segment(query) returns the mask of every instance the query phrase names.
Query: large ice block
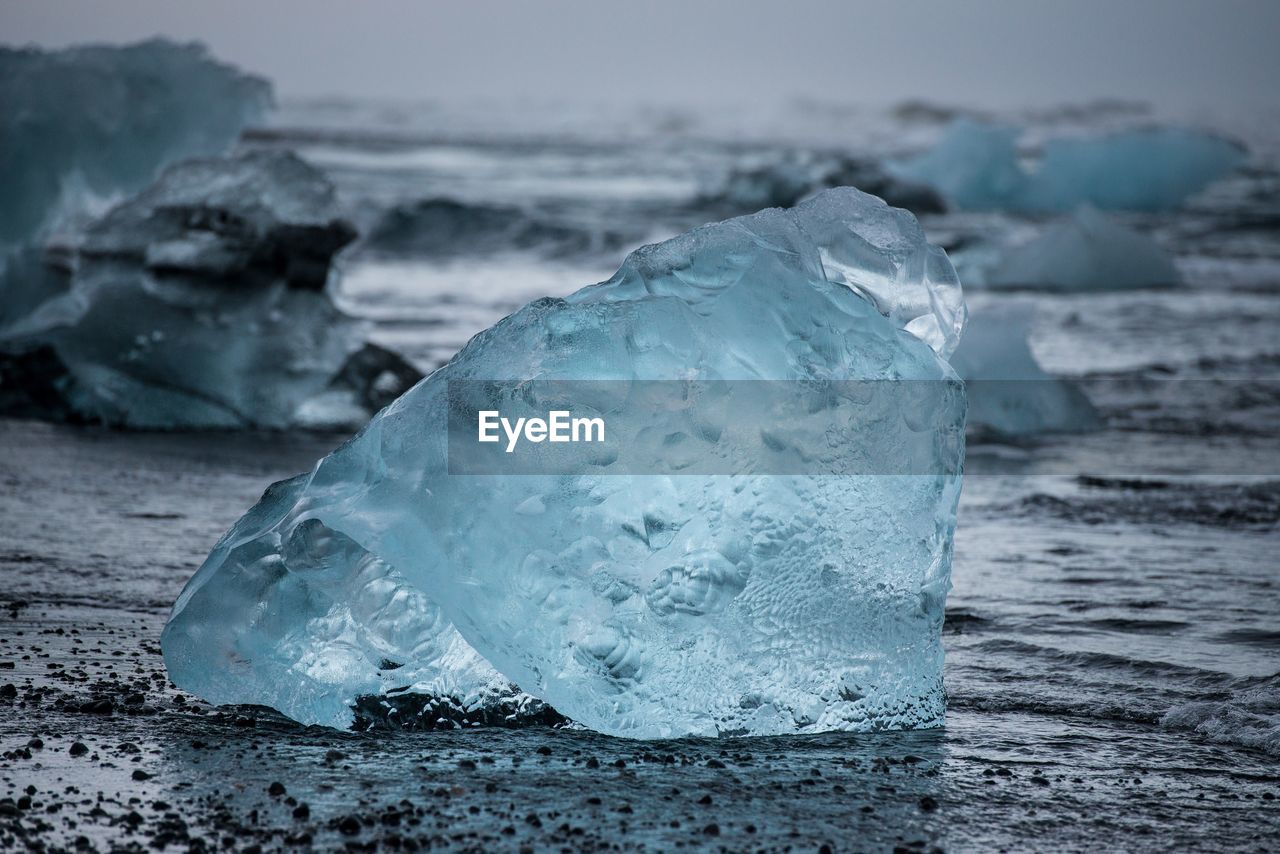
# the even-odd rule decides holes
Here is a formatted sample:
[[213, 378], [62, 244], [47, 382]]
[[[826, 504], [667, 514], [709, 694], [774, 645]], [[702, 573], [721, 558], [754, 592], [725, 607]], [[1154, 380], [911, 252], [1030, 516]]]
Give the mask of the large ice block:
[[[854, 190], [838, 188], [799, 205], [710, 225], [630, 254], [614, 277], [562, 299], [541, 298], [475, 337], [457, 356], [374, 418], [362, 432], [303, 476], [275, 486], [220, 542], [177, 600], [161, 641], [173, 681], [213, 702], [267, 704], [302, 722], [347, 726], [361, 697], [404, 687], [477, 710], [530, 693], [577, 722], [606, 733], [637, 737], [782, 733], [938, 726], [944, 717], [941, 632], [963, 452], [964, 393], [945, 358], [959, 340], [965, 312], [958, 281], [944, 252], [928, 244], [913, 216]], [[727, 475], [623, 473], [610, 458], [593, 459], [586, 472], [511, 476], [450, 474], [447, 427], [450, 387], [479, 379], [497, 387], [495, 408], [528, 406], [529, 381], [757, 380], [811, 387], [847, 379], [884, 382], [895, 392], [830, 411], [847, 419], [816, 435], [780, 426], [769, 435], [737, 432], [744, 469]], [[835, 462], [875, 447], [884, 457], [915, 456], [921, 474], [768, 474], [750, 464], [772, 452]], [[697, 444], [711, 454], [731, 431], [708, 415], [697, 435], [669, 436], [673, 445]], [[620, 409], [630, 428], [663, 423], [651, 407]], [[914, 394], [923, 382], [938, 394]]]
[[963, 118], [955, 123], [933, 149], [921, 155], [889, 164], [889, 171], [901, 179], [922, 182], [937, 189], [955, 206], [974, 210], [995, 209], [1022, 211], [1069, 211], [1086, 204], [1105, 210], [1159, 211], [1175, 209], [1192, 195], [1241, 166], [1246, 152], [1237, 142], [1183, 128], [1149, 128], [1124, 131], [1098, 137], [1050, 139], [1032, 169], [1024, 166], [1018, 147], [1020, 128], [986, 124]]
[[223, 152], [247, 124], [260, 118], [271, 103], [270, 83], [213, 60], [203, 46], [155, 39], [123, 47], [92, 45], [53, 51], [0, 47], [0, 188], [0, 248], [31, 240], [91, 198], [107, 198], [136, 191], [150, 182], [163, 165], [183, 157]]
[[186, 161], [169, 168], [155, 184], [85, 229], [65, 259], [66, 290], [0, 330], [0, 350], [10, 361], [38, 348], [51, 348], [64, 371], [45, 382], [79, 418], [135, 428], [286, 428], [302, 422], [314, 427], [350, 423], [350, 410], [358, 410], [356, 425], [369, 418], [372, 386], [382, 378], [402, 392], [418, 375], [393, 354], [365, 347], [360, 323], [340, 311], [328, 294], [331, 256], [354, 238], [354, 230], [336, 215], [333, 188], [321, 173], [287, 152], [258, 152], [235, 157]]

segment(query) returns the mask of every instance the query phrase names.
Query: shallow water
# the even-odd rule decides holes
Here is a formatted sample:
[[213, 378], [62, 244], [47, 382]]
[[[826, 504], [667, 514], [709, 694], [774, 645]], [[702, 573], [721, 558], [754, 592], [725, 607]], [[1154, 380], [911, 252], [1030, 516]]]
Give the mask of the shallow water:
[[[124, 434], [0, 421], [0, 612], [0, 710], [0, 799], [12, 798], [39, 840], [67, 846], [81, 835], [100, 845], [245, 835], [260, 842], [412, 839], [486, 848], [521, 844], [767, 847], [1075, 848], [1256, 848], [1271, 845], [1280, 826], [1280, 561], [1279, 395], [1280, 243], [1274, 191], [1280, 180], [1267, 124], [1239, 129], [1254, 147], [1250, 168], [1173, 214], [1129, 218], [1175, 254], [1186, 283], [1179, 288], [1079, 295], [969, 291], [974, 312], [998, 300], [1030, 302], [1037, 311], [1032, 346], [1045, 369], [1077, 379], [1109, 422], [1102, 433], [970, 446], [945, 634], [950, 711], [945, 731], [639, 744], [566, 729], [343, 733], [300, 728], [262, 710], [214, 711], [168, 686], [156, 642], [168, 607], [215, 541], [272, 481], [300, 472], [342, 440], [337, 436]], [[555, 238], [505, 253], [482, 241], [440, 255], [359, 245], [342, 258], [344, 306], [371, 321], [374, 337], [429, 369], [449, 358], [468, 338], [533, 297], [564, 294], [609, 275], [629, 247], [732, 212], [707, 198], [730, 168], [799, 147], [851, 146], [857, 154], [897, 153], [925, 146], [941, 126], [880, 113], [801, 110], [808, 123], [748, 127], [668, 112], [601, 126], [581, 117], [463, 115], [365, 105], [290, 105], [246, 146], [292, 145], [334, 176], [350, 216], [369, 234], [389, 208], [442, 197], [466, 205], [515, 207], [519, 232]], [[996, 214], [945, 214], [922, 219], [932, 237], [954, 248], [1024, 238], [1039, 221]], [[1149, 121], [1150, 115], [1090, 112], [1041, 117], [1033, 135]]]

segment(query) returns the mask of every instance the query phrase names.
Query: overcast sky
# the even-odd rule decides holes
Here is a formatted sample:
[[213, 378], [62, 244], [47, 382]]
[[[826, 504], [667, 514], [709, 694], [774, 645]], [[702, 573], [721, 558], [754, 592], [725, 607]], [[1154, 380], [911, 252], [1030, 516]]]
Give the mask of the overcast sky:
[[1037, 105], [1105, 96], [1140, 98], [1173, 108], [1229, 102], [1272, 106], [1280, 76], [1280, 0], [901, 0], [870, 3], [853, 0], [687, 0], [650, 2], [611, 0], [398, 0], [183, 0], [0, 0], [0, 42], [52, 46], [88, 41], [122, 42], [155, 35], [203, 40], [220, 56], [273, 79], [281, 95], [349, 95], [415, 99], [487, 96], [662, 102], [774, 101], [795, 96], [873, 104], [913, 97], [980, 105]]

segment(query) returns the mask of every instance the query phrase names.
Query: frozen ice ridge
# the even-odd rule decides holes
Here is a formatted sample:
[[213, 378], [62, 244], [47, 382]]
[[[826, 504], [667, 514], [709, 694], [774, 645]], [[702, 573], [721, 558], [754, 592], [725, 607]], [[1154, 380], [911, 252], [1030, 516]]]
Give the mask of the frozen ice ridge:
[[[331, 257], [356, 235], [334, 212], [333, 188], [319, 172], [289, 153], [263, 152], [235, 157], [185, 161], [166, 170], [154, 185], [90, 225], [74, 243], [31, 267], [49, 278], [62, 278], [57, 295], [0, 329], [0, 380], [7, 373], [20, 375], [27, 408], [39, 413], [39, 400], [54, 400], [72, 416], [135, 428], [222, 428], [312, 426], [363, 421], [420, 377], [390, 352], [364, 346], [361, 325], [336, 308], [328, 292]], [[13, 409], [15, 402], [0, 394], [0, 405]]]
[[1170, 255], [1152, 240], [1092, 208], [1086, 206], [1051, 224], [1037, 238], [1004, 253], [986, 276], [986, 284], [997, 287], [1019, 287], [1071, 291], [1099, 291], [1175, 285], [1182, 280]]
[[1025, 304], [1007, 303], [986, 306], [970, 316], [962, 343], [950, 359], [953, 367], [966, 382], [969, 406], [968, 426], [972, 434], [1007, 439], [1015, 439], [1056, 432], [1074, 433], [1099, 429], [1102, 424], [1101, 417], [1081, 390], [1069, 382], [1047, 374], [1036, 361], [1028, 343], [1033, 307]]
[[243, 127], [263, 116], [272, 101], [270, 84], [212, 59], [203, 46], [156, 39], [124, 47], [86, 46], [48, 52], [32, 48], [0, 48], [0, 185], [0, 248], [35, 239], [88, 197], [106, 198], [137, 191], [154, 179], [159, 168], [179, 158], [219, 153], [238, 137]]
[[[606, 733], [640, 738], [932, 727], [944, 720], [941, 633], [963, 452], [964, 393], [945, 358], [958, 342], [965, 312], [959, 284], [946, 254], [928, 243], [913, 216], [855, 190], [837, 188], [788, 210], [773, 209], [701, 228], [630, 254], [614, 277], [562, 299], [539, 299], [477, 336], [453, 359], [374, 418], [359, 434], [304, 475], [275, 486], [221, 541], [181, 594], [163, 633], [161, 648], [176, 684], [216, 703], [264, 703], [302, 722], [348, 726], [370, 697], [408, 691], [450, 698], [452, 705], [478, 713], [497, 704], [520, 710], [526, 691], [576, 722]], [[948, 390], [925, 412], [911, 394], [890, 395], [878, 406], [853, 405], [853, 429], [817, 435], [779, 433], [754, 439], [804, 455], [856, 455], [873, 437], [894, 454], [923, 453], [934, 475], [624, 475], [605, 457], [588, 474], [463, 476], [447, 470], [449, 387], [466, 380], [486, 380], [500, 389], [495, 410], [523, 402], [531, 380], [771, 380], [812, 384], [841, 379], [919, 381]], [[724, 427], [709, 410], [696, 440], [713, 449]], [[617, 418], [654, 418], [643, 406], [623, 409]]]
[[1048, 140], [1034, 169], [1029, 170], [1022, 165], [1018, 149], [1019, 128], [985, 124], [961, 118], [932, 150], [913, 158], [889, 164], [889, 171], [901, 179], [922, 182], [937, 189], [953, 204], [966, 209], [996, 209], [1030, 211], [1070, 211], [1085, 203], [1104, 210], [1158, 211], [1175, 209], [1187, 198], [1243, 164], [1246, 152], [1238, 143], [1201, 132], [1177, 128], [1155, 128], [1131, 130], [1093, 138], [1057, 138]]

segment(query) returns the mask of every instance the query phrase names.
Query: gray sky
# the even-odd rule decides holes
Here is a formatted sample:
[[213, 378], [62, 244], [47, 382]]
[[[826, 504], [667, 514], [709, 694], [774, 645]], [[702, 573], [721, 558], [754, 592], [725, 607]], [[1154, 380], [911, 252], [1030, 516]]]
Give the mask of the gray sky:
[[158, 34], [207, 42], [218, 56], [273, 78], [281, 95], [350, 95], [416, 99], [487, 96], [696, 103], [714, 100], [742, 103], [800, 96], [873, 104], [912, 97], [981, 105], [1037, 105], [1104, 96], [1143, 98], [1171, 108], [1231, 102], [1272, 106], [1280, 76], [1280, 0], [901, 0], [870, 3], [834, 0], [654, 0], [451, 0], [445, 3], [378, 0], [214, 0], [198, 3], [169, 0], [1, 0], [0, 41], [55, 46], [86, 41], [121, 42]]

